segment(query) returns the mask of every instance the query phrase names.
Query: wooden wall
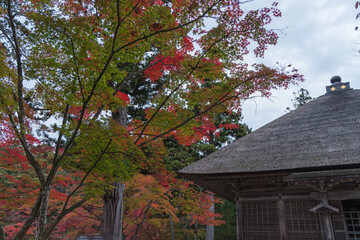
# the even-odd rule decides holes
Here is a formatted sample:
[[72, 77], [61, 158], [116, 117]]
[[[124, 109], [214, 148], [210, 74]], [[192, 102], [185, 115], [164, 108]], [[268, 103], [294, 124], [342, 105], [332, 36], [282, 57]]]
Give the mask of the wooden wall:
[[[344, 218], [344, 214], [342, 210], [341, 201], [331, 201], [330, 204], [335, 207], [341, 209], [340, 213], [333, 213], [323, 212], [315, 213], [308, 211], [320, 202], [314, 199], [294, 200], [287, 200], [277, 199], [279, 200], [255, 201], [237, 201], [238, 227], [238, 240], [315, 240], [324, 239], [348, 240]], [[332, 222], [330, 230], [326, 228], [324, 214], [330, 214], [330, 218]], [[332, 237], [325, 231], [332, 231]]]

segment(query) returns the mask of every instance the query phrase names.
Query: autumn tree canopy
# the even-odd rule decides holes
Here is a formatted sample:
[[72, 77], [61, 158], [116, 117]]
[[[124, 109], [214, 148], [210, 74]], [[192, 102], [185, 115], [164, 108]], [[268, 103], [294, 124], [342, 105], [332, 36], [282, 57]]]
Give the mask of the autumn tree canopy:
[[[182, 145], [189, 145], [216, 131], [214, 119], [219, 113], [240, 112], [242, 102], [256, 91], [268, 96], [272, 88], [283, 88], [302, 79], [302, 75], [290, 66], [271, 67], [260, 64], [249, 65], [242, 60], [248, 53], [262, 58], [268, 45], [275, 45], [278, 37], [275, 31], [266, 28], [272, 18], [282, 16], [275, 3], [263, 9], [244, 11], [242, 2], [237, 0], [175, 0], [171, 1], [153, 0], [101, 0], [0, 0], [0, 172], [0, 238], [4, 238], [1, 225], [6, 225], [8, 239], [23, 239], [26, 234], [34, 235], [38, 239], [48, 239], [62, 219], [71, 212], [101, 196], [112, 187], [113, 181], [125, 181], [144, 169], [149, 173], [157, 173], [157, 163], [161, 162], [162, 138], [174, 137]], [[142, 103], [140, 96], [145, 94], [148, 101]], [[9, 199], [15, 199], [16, 203], [9, 205]], [[8, 222], [15, 222], [10, 229]], [[128, 115], [131, 111], [140, 113]]]

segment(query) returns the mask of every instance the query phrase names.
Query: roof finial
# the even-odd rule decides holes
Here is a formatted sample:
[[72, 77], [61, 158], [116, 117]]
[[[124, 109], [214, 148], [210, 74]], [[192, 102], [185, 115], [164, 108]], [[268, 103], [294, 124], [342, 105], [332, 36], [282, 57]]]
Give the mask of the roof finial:
[[341, 82], [341, 77], [337, 76], [333, 76], [330, 81], [332, 84], [336, 83], [337, 82]]
[[326, 91], [327, 93], [336, 92], [344, 90], [351, 90], [349, 83], [350, 82], [342, 83], [341, 81], [341, 77], [337, 76], [333, 76], [330, 80], [330, 81], [332, 85], [326, 87]]

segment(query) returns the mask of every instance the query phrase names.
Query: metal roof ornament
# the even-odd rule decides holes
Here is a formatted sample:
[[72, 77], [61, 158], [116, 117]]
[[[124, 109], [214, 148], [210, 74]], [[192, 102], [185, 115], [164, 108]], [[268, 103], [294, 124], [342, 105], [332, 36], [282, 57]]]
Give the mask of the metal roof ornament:
[[341, 81], [341, 77], [337, 76], [333, 76], [330, 81], [333, 84], [329, 86], [326, 86], [326, 92], [328, 93], [337, 92], [345, 90], [351, 90], [349, 82], [343, 83]]

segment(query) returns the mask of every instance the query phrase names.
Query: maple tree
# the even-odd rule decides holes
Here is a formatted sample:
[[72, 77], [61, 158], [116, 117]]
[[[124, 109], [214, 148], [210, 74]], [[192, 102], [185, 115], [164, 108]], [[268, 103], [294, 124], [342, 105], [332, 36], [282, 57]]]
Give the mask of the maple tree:
[[[200, 236], [203, 232], [198, 226], [208, 224], [218, 225], [225, 222], [217, 218], [221, 215], [212, 213], [208, 208], [212, 202], [208, 193], [199, 191], [189, 183], [180, 179], [172, 178], [170, 173], [170, 175], [163, 176], [163, 181], [149, 175], [138, 175], [129, 182], [126, 183], [127, 187], [125, 194], [124, 231], [124, 239], [154, 239], [177, 239], [186, 238], [196, 235]], [[171, 181], [164, 181], [164, 178], [171, 179]], [[220, 200], [216, 198], [217, 203]]]
[[[155, 157], [162, 145], [161, 139], [173, 137], [181, 144], [189, 145], [203, 139], [205, 135], [214, 130], [214, 117], [220, 112], [240, 112], [242, 101], [257, 91], [268, 97], [272, 88], [285, 87], [302, 79], [302, 75], [290, 66], [269, 67], [262, 64], [249, 65], [243, 61], [244, 55], [249, 54], [252, 46], [257, 57], [263, 56], [267, 46], [276, 44], [278, 37], [274, 31], [265, 27], [273, 17], [280, 17], [281, 13], [276, 7], [276, 3], [267, 8], [245, 12], [238, 0], [195, 0], [154, 1], [132, 0], [117, 1], [67, 0], [0, 0], [0, 127], [2, 132], [0, 148], [1, 190], [1, 225], [5, 223], [6, 237], [14, 239], [23, 239], [27, 234], [35, 235], [36, 239], [48, 239], [53, 232], [66, 225], [66, 218], [70, 224], [75, 209], [80, 209], [90, 214], [86, 205], [94, 199], [104, 199], [104, 207], [102, 232], [110, 239], [122, 238], [122, 215], [123, 183], [139, 171], [145, 171], [154, 174], [163, 169], [156, 164], [162, 160]], [[142, 106], [144, 112], [138, 116], [128, 116], [128, 110], [137, 108], [136, 96], [144, 85], [152, 88], [148, 103]], [[7, 209], [10, 197], [19, 200]], [[15, 211], [17, 217], [9, 219]], [[212, 21], [212, 28], [206, 21]]]

